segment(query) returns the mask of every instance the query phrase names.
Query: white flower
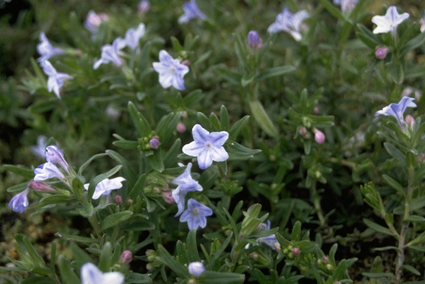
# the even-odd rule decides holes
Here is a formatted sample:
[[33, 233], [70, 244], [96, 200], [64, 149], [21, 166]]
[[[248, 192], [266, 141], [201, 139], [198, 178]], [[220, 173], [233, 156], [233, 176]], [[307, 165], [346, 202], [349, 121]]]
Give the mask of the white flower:
[[145, 33], [145, 25], [142, 23], [141, 22], [136, 30], [134, 28], [130, 28], [126, 33], [124, 41], [126, 45], [127, 46], [134, 50], [138, 47], [139, 43], [139, 41], [143, 36]]
[[49, 92], [54, 92], [59, 99], [61, 98], [59, 89], [63, 86], [64, 82], [64, 80], [73, 78], [69, 75], [64, 73], [57, 72], [56, 70], [48, 60], [45, 60], [39, 64], [42, 66], [42, 67], [45, 74], [49, 76], [47, 83], [47, 87]]
[[159, 54], [159, 58], [160, 62], [154, 62], [153, 65], [154, 70], [159, 73], [159, 81], [162, 87], [165, 88], [172, 86], [178, 90], [185, 90], [184, 82], [183, 78], [185, 74], [189, 72], [189, 68], [185, 65], [181, 64], [179, 60], [172, 58], [165, 50], [161, 50]]
[[304, 10], [302, 10], [294, 14], [290, 13], [286, 7], [276, 18], [276, 20], [273, 24], [269, 26], [268, 31], [270, 33], [275, 33], [280, 31], [284, 31], [290, 33], [296, 41], [300, 41], [302, 38], [300, 31], [302, 22], [311, 15]]
[[394, 6], [390, 6], [387, 11], [385, 15], [386, 16], [375, 16], [372, 18], [372, 22], [378, 26], [373, 30], [374, 34], [391, 32], [393, 37], [396, 35], [397, 30], [397, 26], [407, 19], [408, 19], [410, 15], [408, 13], [398, 14], [397, 8]]
[[[92, 199], [97, 200], [100, 196], [104, 195], [108, 195], [110, 194], [112, 190], [114, 190], [118, 189], [122, 187], [122, 182], [126, 180], [125, 179], [121, 177], [116, 177], [118, 178], [110, 179], [106, 178], [97, 184], [95, 190], [94, 195], [93, 193]], [[89, 188], [89, 183], [88, 183], [84, 185], [84, 187], [87, 191]]]
[[101, 64], [106, 64], [111, 62], [118, 67], [122, 66], [123, 61], [120, 57], [119, 54], [121, 49], [125, 47], [125, 41], [121, 38], [119, 37], [114, 40], [113, 45], [107, 44], [103, 46], [102, 45], [102, 49], [101, 58], [94, 63], [93, 68], [93, 69], [97, 69]]
[[112, 272], [102, 273], [94, 264], [90, 263], [85, 263], [81, 268], [81, 284], [123, 284], [125, 279], [125, 278], [123, 274], [118, 272]]

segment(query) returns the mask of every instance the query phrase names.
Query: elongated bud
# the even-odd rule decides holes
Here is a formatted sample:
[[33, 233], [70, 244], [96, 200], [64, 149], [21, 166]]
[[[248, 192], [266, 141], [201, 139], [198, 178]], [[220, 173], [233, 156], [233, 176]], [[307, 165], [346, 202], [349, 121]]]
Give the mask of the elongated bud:
[[389, 51], [389, 48], [385, 47], [377, 46], [375, 49], [375, 54], [376, 58], [381, 60], [385, 59]]
[[116, 195], [114, 198], [114, 200], [115, 204], [120, 206], [123, 205], [123, 201], [121, 196], [120, 195]]
[[324, 133], [317, 129], [314, 129], [315, 137], [315, 141], [319, 144], [323, 144], [325, 142], [325, 138], [326, 138]]
[[119, 262], [125, 264], [129, 264], [132, 260], [132, 255], [131, 251], [127, 250], [123, 251], [119, 259]]
[[155, 136], [150, 140], [149, 145], [150, 143], [150, 148], [154, 149], [158, 149], [161, 144], [159, 140], [159, 137], [157, 136]]
[[173, 197], [171, 192], [162, 192], [162, 196], [165, 202], [169, 204], [173, 204], [175, 203], [175, 199]]
[[29, 188], [34, 190], [38, 192], [56, 192], [56, 190], [51, 186], [40, 181], [35, 181], [33, 180], [29, 182], [28, 185]]
[[263, 44], [262, 40], [257, 31], [251, 30], [248, 34], [248, 40], [247, 38], [248, 45], [252, 47], [257, 49], [261, 48]]

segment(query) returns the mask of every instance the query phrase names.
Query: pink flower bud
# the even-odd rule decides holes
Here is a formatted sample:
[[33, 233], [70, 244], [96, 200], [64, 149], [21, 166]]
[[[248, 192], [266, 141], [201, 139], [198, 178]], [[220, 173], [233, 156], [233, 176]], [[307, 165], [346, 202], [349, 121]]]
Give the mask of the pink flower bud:
[[38, 192], [56, 192], [56, 191], [52, 186], [48, 185], [43, 182], [39, 181], [35, 181], [33, 180], [29, 182], [28, 185], [29, 188], [34, 190]]
[[411, 115], [407, 115], [405, 118], [405, 121], [407, 125], [413, 127], [415, 122], [415, 120]]
[[155, 150], [158, 149], [161, 144], [159, 140], [159, 137], [157, 136], [155, 136], [150, 140], [149, 145], [150, 143], [150, 148], [155, 149]]
[[114, 199], [115, 204], [121, 206], [123, 203], [122, 197], [120, 195], [116, 195]]
[[314, 108], [313, 110], [314, 114], [319, 114], [320, 112], [318, 107], [317, 106], [315, 107]]
[[294, 248], [290, 251], [296, 256], [299, 256], [301, 252], [299, 248]]
[[175, 203], [175, 199], [173, 197], [171, 192], [162, 192], [162, 196], [165, 202], [169, 204], [173, 204]]
[[325, 138], [326, 138], [324, 133], [319, 130], [315, 128], [314, 130], [315, 136], [315, 141], [319, 144], [323, 144], [325, 142]]
[[329, 263], [329, 260], [327, 256], [323, 256], [322, 259], [325, 263]]
[[150, 4], [149, 1], [145, 0], [143, 0], [139, 2], [138, 7], [139, 14], [142, 15], [146, 13], [149, 9], [150, 8]]
[[183, 124], [185, 123], [180, 122], [178, 123], [176, 128], [177, 132], [182, 133], [184, 133], [186, 129], [185, 125]]
[[119, 262], [123, 264], [129, 264], [132, 260], [132, 255], [131, 251], [127, 250], [123, 251], [119, 259]]
[[300, 126], [299, 133], [299, 134], [303, 136], [307, 133], [307, 129], [303, 126], [301, 128]]
[[381, 60], [385, 59], [389, 51], [389, 48], [386, 47], [376, 46], [375, 50], [375, 54], [376, 58]]
[[190, 66], [190, 61], [186, 60], [184, 60], [181, 64], [185, 65], [186, 66]]

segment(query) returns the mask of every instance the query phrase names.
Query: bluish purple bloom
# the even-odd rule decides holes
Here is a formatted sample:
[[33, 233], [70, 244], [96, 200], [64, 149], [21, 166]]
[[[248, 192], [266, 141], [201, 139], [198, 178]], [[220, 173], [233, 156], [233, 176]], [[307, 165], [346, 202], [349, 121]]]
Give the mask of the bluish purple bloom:
[[114, 284], [123, 284], [125, 279], [124, 275], [122, 273], [118, 272], [110, 272], [104, 273], [97, 268], [94, 264], [90, 263], [85, 263], [81, 268], [81, 284], [105, 284], [109, 283]]
[[138, 6], [138, 10], [140, 14], [144, 14], [149, 10], [150, 6], [150, 4], [148, 0], [143, 0], [139, 2]]
[[56, 178], [62, 181], [65, 181], [65, 178], [63, 174], [56, 165], [50, 162], [46, 162], [46, 163], [40, 165], [36, 168], [34, 170], [35, 175], [34, 180], [37, 181], [42, 181], [54, 178]]
[[189, 230], [196, 229], [197, 231], [198, 227], [205, 228], [207, 223], [206, 217], [212, 215], [213, 213], [212, 209], [198, 202], [194, 199], [193, 200], [192, 198], [188, 200], [188, 207], [183, 213], [180, 217], [180, 222], [187, 222], [188, 224]]
[[37, 50], [41, 57], [37, 59], [38, 62], [42, 62], [46, 60], [48, 60], [52, 57], [56, 55], [63, 54], [64, 52], [61, 48], [57, 48], [52, 46], [46, 36], [44, 32], [41, 32], [39, 38], [41, 42], [37, 45]]
[[[121, 177], [116, 177], [118, 178], [109, 179], [107, 178], [103, 180], [96, 185], [95, 191], [92, 197], [92, 199], [96, 200], [97, 199], [101, 196], [110, 195], [111, 191], [113, 190], [120, 189], [122, 186], [122, 182], [126, 180], [125, 179]], [[84, 187], [87, 191], [89, 188], [89, 183], [88, 183], [84, 185]]]
[[106, 64], [111, 62], [118, 67], [119, 67], [123, 64], [123, 60], [120, 58], [119, 53], [121, 49], [125, 47], [125, 42], [122, 38], [118, 37], [114, 41], [112, 45], [109, 44], [102, 46], [102, 49], [101, 58], [94, 63], [93, 68], [96, 69], [102, 64]]
[[[280, 245], [275, 236], [275, 234], [272, 234], [272, 235], [264, 237], [257, 238], [257, 242], [263, 243], [267, 245], [271, 248], [276, 251], [280, 249]], [[269, 231], [270, 229], [270, 221], [268, 221], [267, 224], [263, 223], [261, 224], [261, 228], [264, 230]]]
[[359, 0], [335, 0], [332, 2], [336, 5], [340, 5], [341, 7], [342, 12], [351, 11], [356, 5], [358, 1]]
[[407, 97], [403, 97], [400, 101], [399, 103], [392, 103], [388, 106], [385, 107], [381, 110], [376, 112], [374, 116], [383, 115], [388, 116], [392, 116], [396, 118], [401, 128], [404, 129], [404, 111], [405, 111], [407, 107], [417, 107], [417, 105], [413, 102], [414, 98]]
[[149, 142], [151, 148], [154, 149], [158, 149], [161, 144], [160, 140], [159, 142], [159, 138], [158, 136], [154, 136]]
[[63, 86], [64, 82], [64, 80], [73, 78], [69, 75], [64, 73], [57, 72], [56, 70], [48, 60], [46, 60], [40, 63], [42, 67], [45, 74], [49, 76], [47, 83], [47, 88], [49, 92], [54, 92], [59, 99], [61, 98], [60, 95], [60, 91], [59, 89]]
[[27, 196], [29, 192], [29, 188], [28, 188], [23, 191], [15, 195], [10, 201], [8, 205], [8, 208], [12, 208], [13, 211], [23, 213], [27, 207], [28, 207], [29, 203]]
[[159, 54], [159, 58], [160, 62], [154, 62], [153, 65], [154, 70], [159, 73], [159, 81], [162, 87], [165, 88], [172, 86], [178, 90], [185, 90], [184, 82], [183, 78], [185, 74], [189, 72], [189, 68], [185, 65], [181, 64], [178, 59], [173, 59], [165, 50], [161, 50]]
[[202, 191], [203, 189], [201, 185], [197, 181], [193, 179], [190, 172], [191, 172], [192, 163], [188, 163], [188, 164], [184, 172], [179, 176], [173, 179], [172, 183], [178, 186], [172, 191], [172, 195], [178, 207], [178, 211], [175, 216], [179, 216], [183, 212], [185, 205], [185, 198], [188, 192], [193, 191]]
[[194, 276], [196, 277], [200, 277], [205, 271], [206, 270], [202, 262], [196, 261], [198, 262], [193, 262], [189, 264], [188, 269], [189, 273]]
[[207, 19], [206, 18], [205, 14], [202, 13], [199, 9], [195, 0], [191, 0], [190, 2], [187, 2], [183, 4], [183, 9], [184, 13], [178, 20], [178, 21], [181, 25], [183, 23], [187, 23], [192, 19], [197, 18], [203, 20]]
[[294, 14], [290, 13], [286, 7], [276, 18], [276, 20], [273, 24], [269, 26], [268, 31], [270, 33], [275, 33], [280, 31], [284, 31], [290, 33], [296, 41], [300, 41], [302, 38], [300, 31], [302, 22], [311, 15], [304, 10], [302, 10]]
[[248, 40], [247, 38], [248, 45], [254, 48], [261, 48], [263, 44], [263, 42], [257, 31], [253, 30], [251, 30], [248, 34]]
[[37, 137], [37, 144], [36, 146], [32, 146], [30, 147], [32, 152], [41, 158], [45, 159], [46, 149], [46, 142], [47, 138], [45, 136], [41, 135]]
[[134, 50], [138, 47], [140, 39], [142, 38], [145, 32], [145, 26], [142, 22], [138, 27], [137, 29], [131, 28], [128, 30], [127, 30], [124, 41], [126, 45], [127, 46]]
[[67, 162], [65, 161], [64, 156], [62, 150], [58, 147], [54, 145], [51, 145], [46, 148], [46, 160], [49, 162], [54, 163], [60, 165], [68, 174], [69, 172], [69, 166]]
[[378, 26], [373, 30], [374, 34], [391, 32], [392, 36], [395, 37], [397, 33], [397, 29], [398, 25], [402, 23], [404, 21], [409, 18], [410, 15], [408, 13], [398, 14], [397, 8], [394, 6], [390, 6], [386, 12], [385, 16], [381, 16], [377, 15], [372, 18], [372, 22]]
[[200, 125], [196, 124], [192, 130], [192, 134], [194, 141], [184, 146], [182, 150], [186, 155], [197, 157], [199, 167], [204, 170], [211, 166], [214, 161], [219, 162], [226, 161], [229, 156], [225, 149], [224, 149], [223, 145], [227, 140], [229, 136], [228, 132], [224, 131], [218, 132], [212, 132], [210, 133], [206, 130]]

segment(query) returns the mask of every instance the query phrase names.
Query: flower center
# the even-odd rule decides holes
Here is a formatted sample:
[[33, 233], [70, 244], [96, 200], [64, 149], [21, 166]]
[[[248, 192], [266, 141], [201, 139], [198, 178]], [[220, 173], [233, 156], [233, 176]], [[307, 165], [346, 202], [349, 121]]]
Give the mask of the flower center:
[[199, 214], [199, 210], [195, 208], [195, 209], [192, 210], [192, 215], [198, 215]]
[[169, 69], [171, 73], [175, 73], [176, 71], [177, 70], [173, 67], [169, 67], [171, 68]]

